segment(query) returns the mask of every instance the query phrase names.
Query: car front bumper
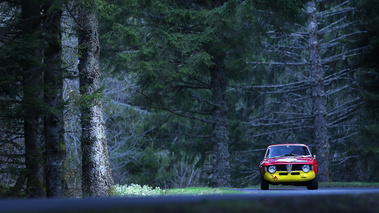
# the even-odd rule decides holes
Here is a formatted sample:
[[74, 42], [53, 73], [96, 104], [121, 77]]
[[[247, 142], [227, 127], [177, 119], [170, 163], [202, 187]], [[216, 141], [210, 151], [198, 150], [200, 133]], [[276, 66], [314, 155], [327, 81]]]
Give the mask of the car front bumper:
[[314, 171], [312, 170], [306, 173], [302, 171], [293, 171], [290, 173], [289, 173], [285, 171], [278, 171], [272, 174], [268, 172], [265, 172], [264, 175], [264, 179], [269, 182], [272, 183], [285, 183], [300, 182], [304, 182], [313, 180], [316, 176]]

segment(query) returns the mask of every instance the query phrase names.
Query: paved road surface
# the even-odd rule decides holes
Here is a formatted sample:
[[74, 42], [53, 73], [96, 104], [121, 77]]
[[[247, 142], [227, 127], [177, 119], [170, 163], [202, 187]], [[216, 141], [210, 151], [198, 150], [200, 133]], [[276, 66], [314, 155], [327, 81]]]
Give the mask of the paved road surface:
[[349, 194], [351, 195], [358, 194], [362, 194], [375, 193], [379, 194], [379, 188], [320, 188], [317, 190], [308, 190], [304, 187], [288, 188], [282, 187], [284, 188], [276, 188], [268, 190], [252, 189], [234, 189], [236, 190], [244, 192], [249, 195], [261, 197], [268, 196], [287, 196], [291, 195], [296, 196], [300, 196], [307, 195], [305, 196], [320, 195], [345, 195]]
[[[332, 207], [336, 202], [340, 202], [339, 198], [335, 202], [333, 198], [348, 195], [350, 200], [344, 199], [341, 209], [337, 206], [337, 210], [344, 209], [353, 210], [349, 212], [379, 212], [379, 203], [379, 188], [321, 188], [317, 190], [309, 190], [302, 188], [278, 188], [265, 191], [258, 189], [233, 189], [242, 191], [246, 194], [238, 195], [226, 195], [218, 196], [214, 195], [194, 196], [170, 196], [135, 198], [95, 198], [73, 199], [29, 199], [7, 200], [0, 200], [0, 213], [36, 213], [34, 212], [43, 213], [51, 212], [58, 213], [72, 213], [103, 212], [107, 213], [120, 212], [162, 212], [162, 213], [183, 211], [183, 207], [189, 212], [197, 212], [202, 211], [206, 208], [212, 209], [218, 203], [217, 205], [228, 203], [232, 206], [223, 206], [221, 211], [219, 206], [217, 212], [234, 212], [235, 206], [240, 204], [240, 201], [246, 201], [249, 203], [256, 203], [257, 208], [266, 208], [258, 205], [272, 205], [283, 206], [279, 208], [287, 208], [286, 203], [293, 203], [297, 202], [296, 206], [300, 206], [304, 203], [311, 203], [317, 200], [316, 203], [323, 203]], [[368, 210], [360, 209], [361, 201], [353, 205], [357, 209], [363, 211], [356, 211], [349, 207], [349, 203], [355, 202], [356, 198], [359, 198], [365, 202], [367, 197], [372, 197], [373, 201], [367, 201], [368, 203], [364, 203], [363, 207], [369, 208]], [[249, 211], [252, 207], [245, 207], [244, 212], [247, 208]], [[373, 202], [375, 209], [371, 209]], [[289, 206], [287, 210], [295, 207]], [[242, 210], [237, 212], [243, 212]], [[280, 201], [284, 202], [278, 203]]]

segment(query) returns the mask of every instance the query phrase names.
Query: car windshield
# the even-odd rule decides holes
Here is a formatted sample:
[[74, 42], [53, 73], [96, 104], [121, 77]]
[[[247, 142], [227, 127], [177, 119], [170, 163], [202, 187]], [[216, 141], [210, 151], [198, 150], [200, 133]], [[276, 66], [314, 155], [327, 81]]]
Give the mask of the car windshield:
[[308, 148], [306, 146], [294, 145], [285, 145], [281, 146], [273, 146], [268, 149], [266, 154], [266, 158], [280, 157], [285, 156], [299, 156], [310, 155]]

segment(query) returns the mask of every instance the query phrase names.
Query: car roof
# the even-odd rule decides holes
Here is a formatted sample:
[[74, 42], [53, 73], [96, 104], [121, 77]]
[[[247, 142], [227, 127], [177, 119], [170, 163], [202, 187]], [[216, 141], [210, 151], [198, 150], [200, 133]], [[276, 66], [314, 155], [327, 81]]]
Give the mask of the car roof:
[[303, 144], [290, 143], [286, 143], [284, 144], [273, 144], [268, 146], [268, 147], [277, 146], [288, 146], [286, 145], [293, 146], [304, 146], [309, 147], [307, 145]]

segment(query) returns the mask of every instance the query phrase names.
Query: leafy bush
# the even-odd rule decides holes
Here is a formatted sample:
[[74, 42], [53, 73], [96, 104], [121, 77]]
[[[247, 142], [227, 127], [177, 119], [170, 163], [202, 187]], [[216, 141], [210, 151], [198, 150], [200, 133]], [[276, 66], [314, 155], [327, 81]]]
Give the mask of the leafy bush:
[[164, 190], [162, 190], [158, 187], [154, 188], [146, 185], [142, 186], [137, 184], [125, 185], [118, 185], [118, 184], [114, 186], [113, 187], [111, 194], [113, 196], [156, 196], [164, 194]]

